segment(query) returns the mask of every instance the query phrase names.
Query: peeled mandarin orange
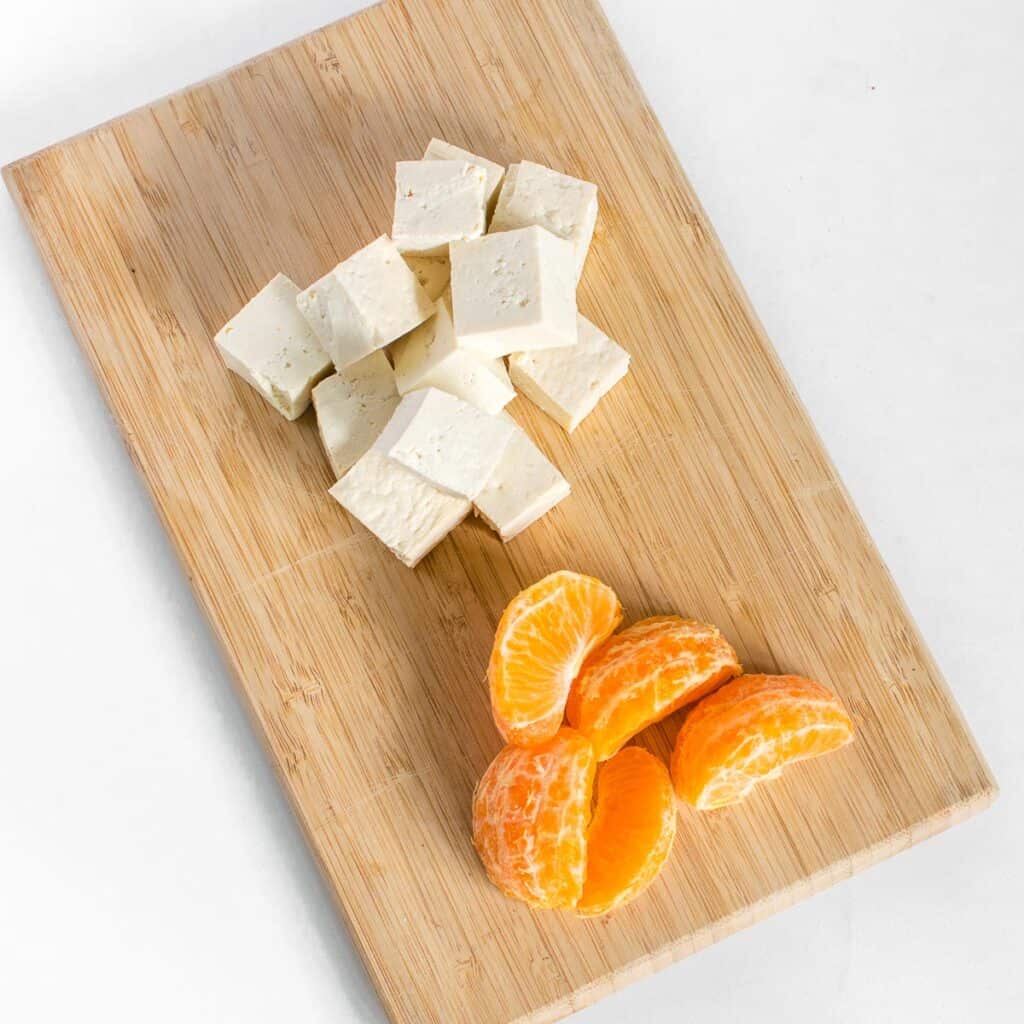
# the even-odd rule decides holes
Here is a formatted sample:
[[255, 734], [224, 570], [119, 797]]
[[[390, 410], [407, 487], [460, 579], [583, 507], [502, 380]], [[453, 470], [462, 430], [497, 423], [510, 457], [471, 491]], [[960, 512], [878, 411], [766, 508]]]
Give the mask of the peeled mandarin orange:
[[546, 577], [517, 595], [506, 609], [498, 626], [488, 670], [493, 717], [503, 737], [509, 742], [524, 745], [542, 742], [554, 735], [562, 724], [566, 697], [586, 657], [610, 635], [621, 621], [622, 609], [614, 592], [599, 580], [562, 570]]
[[626, 747], [600, 767], [597, 778], [596, 810], [587, 835], [587, 865], [582, 894], [575, 911], [584, 917], [601, 915], [623, 905], [637, 896], [654, 881], [669, 856], [676, 831], [676, 806], [669, 774], [663, 762], [642, 748]]
[[587, 660], [571, 691], [567, 707], [568, 722], [591, 739], [600, 761], [612, 756], [634, 735], [677, 709], [702, 697], [742, 671], [736, 653], [715, 626], [675, 616], [661, 616], [642, 620], [614, 635]]
[[745, 675], [731, 681], [703, 700], [689, 714], [678, 735], [671, 762], [672, 779], [678, 797], [700, 810], [718, 809], [743, 799], [757, 783], [777, 777], [787, 764], [833, 751], [853, 739], [853, 725], [838, 698], [818, 682], [795, 676]]
[[590, 741], [572, 729], [562, 728], [551, 739], [532, 747], [506, 746], [495, 758], [479, 782], [473, 797], [473, 840], [490, 880], [507, 895], [539, 908], [575, 907], [583, 890], [586, 861], [586, 833], [591, 811], [592, 790], [596, 761]]

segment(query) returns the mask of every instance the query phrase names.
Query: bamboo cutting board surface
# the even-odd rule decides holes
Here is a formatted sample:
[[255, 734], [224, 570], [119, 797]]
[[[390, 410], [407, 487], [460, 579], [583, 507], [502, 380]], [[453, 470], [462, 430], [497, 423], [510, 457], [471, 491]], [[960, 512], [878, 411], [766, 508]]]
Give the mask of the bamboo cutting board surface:
[[[594, 0], [390, 0], [206, 82], [6, 168], [5, 177], [160, 513], [391, 1018], [404, 1024], [552, 1020], [959, 820], [992, 801], [996, 786], [741, 290], [661, 130]], [[406, 570], [334, 504], [312, 414], [290, 425], [219, 363], [213, 332], [279, 269], [304, 286], [389, 226], [394, 161], [417, 156], [433, 134], [505, 163], [525, 156], [599, 183], [602, 216], [580, 291], [580, 308], [633, 353], [633, 372], [570, 439], [519, 399], [514, 409], [574, 484], [572, 498], [506, 548], [480, 524], [464, 524], [415, 571]], [[672, 611], [718, 622], [750, 670], [811, 674], [838, 690], [856, 721], [858, 741], [837, 755], [795, 768], [735, 809], [704, 815], [684, 811], [670, 866], [644, 899], [597, 923], [527, 909], [504, 898], [487, 882], [470, 845], [469, 806], [473, 785], [499, 747], [482, 678], [494, 627], [505, 602], [521, 587], [562, 566], [595, 574], [616, 588], [631, 618]], [[665, 755], [678, 727], [677, 715], [644, 739]]]

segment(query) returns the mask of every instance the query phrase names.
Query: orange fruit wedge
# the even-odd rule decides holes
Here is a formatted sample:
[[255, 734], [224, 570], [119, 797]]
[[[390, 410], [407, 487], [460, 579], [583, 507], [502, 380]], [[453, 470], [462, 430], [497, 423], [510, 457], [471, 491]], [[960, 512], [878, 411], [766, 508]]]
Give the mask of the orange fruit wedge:
[[583, 891], [586, 862], [586, 834], [591, 812], [592, 789], [596, 763], [592, 747], [586, 737], [565, 727], [544, 743], [531, 747], [507, 746], [495, 757], [478, 784], [473, 797], [472, 819], [474, 844], [491, 881], [507, 895], [539, 908], [574, 907]]
[[703, 700], [689, 714], [678, 735], [671, 762], [671, 774], [677, 796], [701, 811], [729, 806], [745, 797], [757, 783], [777, 777], [787, 764], [835, 750], [853, 740], [853, 724], [837, 697], [816, 681], [795, 676], [745, 675], [731, 681]]
[[654, 881], [669, 856], [676, 831], [676, 804], [668, 771], [662, 761], [641, 748], [628, 746], [602, 765], [597, 776], [596, 810], [587, 835], [586, 875], [576, 912], [582, 916], [597, 916], [612, 911], [636, 897]]
[[614, 635], [588, 659], [568, 698], [567, 711], [569, 723], [591, 738], [600, 761], [611, 757], [634, 735], [678, 709], [702, 697], [742, 671], [736, 653], [715, 626], [675, 616], [663, 616], [644, 619]]
[[587, 656], [613, 632], [622, 618], [622, 608], [614, 592], [598, 580], [565, 570], [548, 576], [519, 594], [507, 607], [498, 626], [488, 668], [492, 713], [499, 731], [508, 742], [525, 745], [543, 742], [556, 734], [563, 721], [565, 704], [569, 690]]

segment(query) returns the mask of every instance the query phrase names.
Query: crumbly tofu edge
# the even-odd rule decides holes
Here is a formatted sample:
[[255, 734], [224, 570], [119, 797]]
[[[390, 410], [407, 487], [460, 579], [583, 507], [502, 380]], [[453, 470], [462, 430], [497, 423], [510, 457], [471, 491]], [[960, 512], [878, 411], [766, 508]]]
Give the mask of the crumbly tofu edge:
[[392, 415], [400, 399], [396, 388], [393, 370], [383, 350], [379, 350], [345, 370], [326, 377], [313, 388], [312, 397], [321, 444], [336, 479], [340, 479], [371, 446]]
[[[629, 373], [630, 355], [594, 324], [578, 314], [580, 340], [576, 350], [557, 350], [514, 353], [509, 360], [510, 377], [517, 390], [570, 433], [594, 410], [602, 398]], [[603, 349], [601, 361], [603, 374], [599, 382], [592, 382], [577, 400], [567, 404], [565, 394], [559, 394], [545, 384], [544, 378], [554, 376], [560, 385], [571, 377], [573, 371], [586, 365], [588, 340], [587, 334]], [[542, 364], [538, 373], [531, 364]], [[569, 366], [564, 362], [567, 358], [573, 361]]]
[[422, 159], [462, 160], [482, 166], [487, 173], [487, 215], [488, 223], [493, 213], [507, 171], [504, 166], [435, 137], [428, 142]]
[[[273, 360], [264, 359], [259, 367], [251, 365], [244, 357], [244, 344], [240, 345], [230, 336], [237, 331], [245, 331], [238, 323], [257, 302], [274, 301], [282, 302], [282, 312], [286, 315], [296, 313], [293, 303], [299, 288], [285, 275], [278, 273], [220, 328], [214, 337], [214, 344], [226, 366], [261, 395], [273, 409], [289, 421], [294, 421], [304, 413], [309, 406], [313, 387], [331, 372], [330, 359], [315, 335], [298, 316], [295, 323], [307, 336], [303, 339], [295, 337], [289, 339], [289, 344], [302, 346], [301, 358], [308, 364], [308, 369], [298, 382], [298, 386], [286, 388], [270, 374], [274, 359], [285, 359], [285, 368], [290, 368], [297, 358], [287, 344], [276, 353]], [[286, 294], [278, 294], [283, 289]]]
[[[387, 234], [378, 237], [339, 263], [296, 297], [296, 305], [312, 327], [338, 370], [343, 370], [377, 350], [385, 347], [430, 317], [435, 310], [435, 302], [427, 295], [413, 271]], [[367, 278], [381, 278], [374, 287], [367, 286]], [[376, 318], [371, 313], [375, 306], [377, 311]]]
[[576, 294], [573, 245], [536, 224], [524, 228], [489, 234], [481, 238], [451, 244], [452, 298], [457, 345], [494, 359], [525, 350], [573, 346], [577, 341]]
[[[373, 329], [361, 311], [351, 298], [335, 275], [335, 267], [296, 296], [297, 308], [312, 328], [337, 369], [342, 370], [371, 354], [374, 350], [372, 339]], [[339, 319], [337, 315], [341, 310], [350, 328], [340, 339], [336, 324]]]
[[516, 424], [516, 432], [502, 459], [485, 488], [474, 502], [474, 512], [505, 542], [510, 541], [536, 522], [570, 494], [570, 484], [558, 469], [544, 454], [521, 427]]
[[390, 349], [394, 366], [396, 385], [400, 395], [432, 386], [466, 401], [490, 415], [497, 415], [516, 395], [503, 361], [458, 346], [455, 337], [449, 297], [447, 293], [439, 299], [435, 316], [397, 342]]
[[598, 190], [595, 184], [535, 162], [523, 160], [508, 167], [502, 189], [498, 196], [493, 217], [488, 229], [490, 233], [500, 233], [534, 224], [552, 230], [545, 217], [514, 215], [510, 208], [516, 204], [520, 187], [520, 178], [523, 166], [527, 165], [534, 173], [541, 172], [554, 178], [570, 181], [579, 186], [579, 198], [584, 206], [570, 236], [556, 231], [557, 236], [570, 241], [574, 248], [577, 284], [580, 279], [590, 248], [599, 213]]
[[450, 261], [447, 255], [435, 256], [422, 256], [411, 254], [403, 254], [403, 258], [415, 275], [418, 281], [430, 300], [435, 301], [441, 297], [449, 286], [450, 278]]
[[471, 500], [483, 489], [498, 463], [513, 434], [513, 427], [500, 417], [488, 415], [471, 404], [437, 388], [425, 388], [407, 393], [374, 445], [374, 450], [418, 474], [430, 485], [448, 493]]
[[416, 474], [375, 451], [372, 447], [328, 492], [347, 511], [409, 568], [413, 568], [468, 515], [472, 505], [468, 500], [452, 496], [432, 487]]
[[400, 161], [396, 164], [394, 209], [391, 237], [398, 250], [405, 256], [445, 257], [451, 241], [481, 236], [487, 229], [487, 170], [478, 164], [462, 160], [424, 160], [420, 161]]
[[435, 387], [465, 401], [491, 416], [496, 415], [515, 398], [516, 394], [503, 361], [464, 350], [456, 350], [445, 364], [425, 374], [420, 383], [419, 387]]

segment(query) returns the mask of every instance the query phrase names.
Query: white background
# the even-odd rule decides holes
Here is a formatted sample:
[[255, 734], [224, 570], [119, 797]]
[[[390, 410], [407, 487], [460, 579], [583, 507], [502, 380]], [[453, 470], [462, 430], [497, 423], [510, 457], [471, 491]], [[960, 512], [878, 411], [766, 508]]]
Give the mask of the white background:
[[[1023, 679], [1021, 675], [1024, 489], [1024, 6], [1017, 0], [748, 0], [741, 2], [605, 0], [609, 16], [811, 414], [1004, 787], [1000, 802], [981, 817], [579, 1014], [580, 1023], [699, 1021], [985, 1022], [1017, 1020], [1024, 995]], [[13, 1024], [101, 1020], [107, 1023], [383, 1021], [379, 1007], [232, 690], [212, 639], [7, 196], [0, 195], [0, 309], [3, 355], [0, 635], [0, 1018]], [[350, 0], [92, 0], [40, 0], [0, 14], [0, 163], [11, 160], [260, 52], [362, 6]]]

